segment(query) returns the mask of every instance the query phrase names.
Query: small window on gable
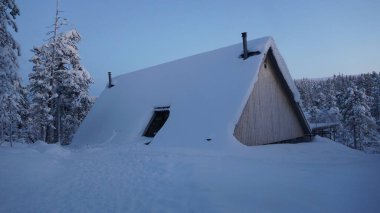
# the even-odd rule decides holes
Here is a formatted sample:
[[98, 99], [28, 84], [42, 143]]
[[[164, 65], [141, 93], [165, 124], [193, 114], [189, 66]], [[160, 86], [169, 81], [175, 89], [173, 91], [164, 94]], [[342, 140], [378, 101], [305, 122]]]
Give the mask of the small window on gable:
[[143, 136], [148, 137], [154, 137], [163, 126], [167, 120], [170, 114], [169, 107], [156, 107], [153, 115], [149, 123], [144, 132]]

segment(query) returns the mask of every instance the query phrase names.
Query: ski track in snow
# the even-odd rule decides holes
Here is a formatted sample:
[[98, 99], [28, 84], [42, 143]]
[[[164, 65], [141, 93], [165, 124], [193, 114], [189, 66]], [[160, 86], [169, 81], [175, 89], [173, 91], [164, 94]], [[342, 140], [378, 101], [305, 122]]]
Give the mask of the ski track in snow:
[[78, 150], [73, 150], [53, 145], [40, 145], [18, 148], [0, 147], [0, 212], [264, 212], [378, 212], [380, 208], [380, 170], [379, 172], [380, 156], [364, 154], [347, 148], [332, 142], [320, 141], [306, 144], [288, 145], [274, 145], [251, 148], [241, 153], [170, 149], [166, 150], [145, 146], [108, 146]]

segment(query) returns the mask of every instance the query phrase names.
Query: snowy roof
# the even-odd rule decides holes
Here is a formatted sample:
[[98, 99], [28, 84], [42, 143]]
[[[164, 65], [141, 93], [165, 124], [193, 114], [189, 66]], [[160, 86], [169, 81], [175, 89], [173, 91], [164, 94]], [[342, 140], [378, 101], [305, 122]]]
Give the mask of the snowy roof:
[[[299, 102], [300, 96], [292, 79], [285, 63], [276, 47], [274, 40], [269, 37], [248, 41], [248, 51], [261, 51], [259, 55], [252, 56], [245, 60], [238, 57], [243, 52], [241, 43], [151, 67], [116, 77], [113, 82], [115, 86], [104, 90], [75, 136], [72, 144], [94, 144], [110, 142], [114, 143], [123, 142], [145, 142], [153, 139], [143, 137], [142, 135], [151, 118], [155, 107], [170, 106], [170, 115], [166, 123], [154, 138], [152, 144], [188, 146], [200, 146], [198, 144], [223, 144], [233, 138], [233, 132], [236, 125], [257, 79], [260, 67], [267, 53], [271, 49], [279, 67], [293, 94], [295, 101]], [[213, 140], [210, 142], [205, 142], [208, 138]]]

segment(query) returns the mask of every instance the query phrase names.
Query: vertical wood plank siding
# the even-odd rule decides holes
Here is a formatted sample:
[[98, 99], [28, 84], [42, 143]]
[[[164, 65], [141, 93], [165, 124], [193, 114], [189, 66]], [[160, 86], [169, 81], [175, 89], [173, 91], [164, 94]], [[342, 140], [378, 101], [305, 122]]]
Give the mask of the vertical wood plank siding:
[[267, 144], [296, 138], [304, 136], [304, 132], [296, 113], [296, 112], [291, 103], [288, 95], [283, 89], [279, 79], [276, 74], [274, 64], [266, 56], [266, 58], [260, 69], [257, 81], [245, 106], [241, 116], [234, 130], [234, 136], [242, 143], [249, 146]]

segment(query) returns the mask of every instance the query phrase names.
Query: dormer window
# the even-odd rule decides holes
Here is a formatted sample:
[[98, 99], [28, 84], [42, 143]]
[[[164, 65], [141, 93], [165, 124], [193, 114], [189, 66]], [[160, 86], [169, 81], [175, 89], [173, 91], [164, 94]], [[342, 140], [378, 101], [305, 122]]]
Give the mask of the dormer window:
[[143, 136], [148, 137], [154, 137], [163, 126], [167, 120], [169, 116], [170, 113], [169, 106], [165, 106], [167, 107], [156, 107], [151, 119], [143, 134]]

